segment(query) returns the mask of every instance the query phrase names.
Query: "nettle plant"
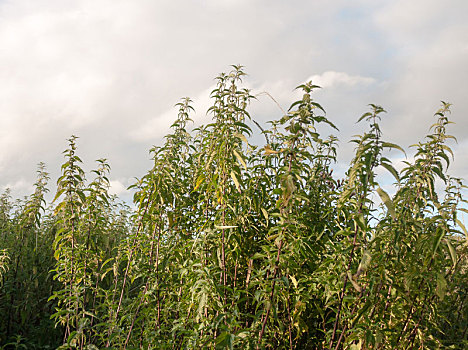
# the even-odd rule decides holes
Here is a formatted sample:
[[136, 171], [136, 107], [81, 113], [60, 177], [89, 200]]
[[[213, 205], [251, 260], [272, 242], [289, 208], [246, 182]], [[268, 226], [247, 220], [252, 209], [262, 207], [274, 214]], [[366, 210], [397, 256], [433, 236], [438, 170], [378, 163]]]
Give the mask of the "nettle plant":
[[[447, 134], [449, 104], [444, 102], [426, 139], [415, 145], [415, 159], [398, 172], [387, 155], [389, 150], [406, 151], [383, 138], [379, 122], [385, 111], [375, 104], [358, 121], [368, 125], [368, 130], [352, 139], [356, 152], [343, 179], [332, 174], [338, 150], [336, 135], [321, 136], [322, 125], [338, 131], [323, 109], [311, 96], [317, 87], [310, 82], [297, 87], [303, 94], [282, 117], [263, 128], [248, 112], [249, 102], [256, 97], [242, 85], [243, 67], [234, 65], [229, 73], [218, 75], [208, 114], [212, 122], [187, 132], [193, 102], [187, 97], [177, 104], [178, 116], [162, 146], [150, 149], [155, 165], [131, 187], [135, 191], [133, 212], [109, 195], [108, 164], [100, 159], [92, 181], [88, 183], [76, 152], [76, 137], [70, 138], [52, 212], [40, 218], [45, 183], [40, 179], [35, 196], [16, 209], [5, 194], [1, 200], [0, 225], [9, 268], [3, 289], [19, 279], [10, 275], [20, 251], [13, 244], [27, 233], [43, 246], [46, 241], [52, 249], [41, 253], [54, 261], [54, 286], [49, 291], [57, 331], [63, 333], [54, 342], [62, 348], [245, 349], [365, 349], [462, 348], [467, 346], [468, 311], [467, 292], [468, 271], [466, 230], [458, 216], [465, 211], [462, 181], [446, 173], [453, 154], [446, 142], [453, 138]], [[379, 184], [388, 177], [376, 176], [380, 167], [395, 179], [392, 197]], [[17, 331], [3, 337], [19, 344], [29, 335]], [[7, 321], [3, 315], [2, 322], [18, 322], [13, 311]], [[254, 143], [263, 136], [264, 144]], [[25, 264], [36, 265], [31, 258]], [[23, 249], [33, 250], [32, 243]]]

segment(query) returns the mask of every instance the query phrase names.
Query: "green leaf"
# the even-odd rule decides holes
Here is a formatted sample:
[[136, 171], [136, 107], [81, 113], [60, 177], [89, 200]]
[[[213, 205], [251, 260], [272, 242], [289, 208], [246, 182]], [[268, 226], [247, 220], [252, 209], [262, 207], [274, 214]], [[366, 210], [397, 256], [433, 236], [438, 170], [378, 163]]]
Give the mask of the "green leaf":
[[215, 341], [217, 349], [219, 347], [226, 347], [230, 349], [233, 349], [233, 339], [234, 335], [230, 334], [227, 332], [222, 332], [216, 339]]
[[360, 228], [362, 232], [367, 232], [367, 227], [366, 223], [362, 214], [358, 214], [354, 219], [354, 221], [359, 228]]
[[442, 148], [443, 149], [450, 153], [450, 154], [452, 158], [453, 161], [454, 157], [454, 154], [450, 147], [449, 147], [446, 145], [442, 144], [440, 145]]
[[434, 257], [442, 239], [445, 234], [445, 231], [439, 227], [438, 227], [436, 231], [436, 233], [437, 235], [433, 245], [432, 253], [432, 257]]
[[197, 190], [202, 183], [204, 182], [205, 178], [204, 174], [200, 174], [198, 178], [196, 184], [194, 188], [194, 190]]
[[456, 222], [463, 231], [463, 234], [464, 232], [466, 238], [468, 239], [468, 233], [466, 228], [462, 222], [458, 219], [455, 219]]
[[388, 194], [380, 187], [379, 186], [376, 190], [380, 197], [383, 203], [384, 203], [388, 210], [388, 213], [393, 217], [391, 218], [396, 219], [396, 214], [394, 205]]
[[380, 163], [380, 165], [390, 172], [395, 178], [399, 183], [400, 181], [399, 175], [397, 171], [390, 163], [385, 163], [384, 162]]
[[358, 123], [367, 117], [373, 116], [372, 115], [372, 113], [368, 112], [364, 114], [358, 119], [357, 123]]
[[449, 252], [450, 255], [452, 260], [453, 266], [455, 266], [457, 261], [457, 255], [456, 251], [451, 243], [449, 239], [446, 239], [445, 241], [448, 248]]
[[438, 273], [436, 283], [437, 283], [436, 290], [436, 295], [440, 298], [438, 299], [443, 300], [446, 294], [447, 288], [447, 283], [443, 273]]
[[403, 148], [396, 144], [388, 142], [382, 142], [381, 145], [384, 148], [396, 149], [399, 150], [406, 155], [406, 153]]

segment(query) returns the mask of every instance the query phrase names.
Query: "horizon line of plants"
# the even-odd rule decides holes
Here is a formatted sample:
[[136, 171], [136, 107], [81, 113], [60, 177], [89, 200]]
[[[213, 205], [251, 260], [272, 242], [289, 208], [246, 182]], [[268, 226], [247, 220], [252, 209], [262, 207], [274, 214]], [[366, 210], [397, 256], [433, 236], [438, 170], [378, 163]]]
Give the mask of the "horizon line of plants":
[[[109, 166], [105, 159], [97, 160], [97, 169], [86, 175], [77, 154], [76, 137], [70, 137], [55, 198], [49, 206], [44, 199], [50, 175], [40, 163], [34, 194], [23, 200], [12, 201], [7, 190], [0, 197], [0, 345], [2, 349], [227, 349], [460, 349], [468, 347], [468, 289], [467, 230], [457, 216], [467, 211], [463, 181], [447, 173], [453, 154], [447, 142], [455, 138], [448, 134], [450, 104], [443, 102], [427, 137], [413, 146], [416, 155], [398, 172], [385, 152], [404, 149], [384, 139], [379, 125], [384, 109], [374, 104], [357, 121], [368, 124], [362, 134], [354, 137], [355, 154], [342, 180], [333, 175], [338, 139], [333, 135], [323, 137], [319, 130], [322, 124], [338, 130], [311, 95], [317, 87], [310, 82], [297, 87], [304, 95], [279, 119], [262, 128], [247, 110], [253, 97], [249, 89], [242, 87], [243, 67], [234, 65], [230, 72], [218, 75], [216, 88], [211, 92], [210, 123], [187, 132], [192, 106], [189, 97], [178, 103], [178, 115], [163, 145], [150, 149], [155, 165], [133, 187], [135, 211], [109, 194]], [[395, 178], [393, 197], [382, 189], [376, 171], [382, 167]], [[265, 144], [254, 145], [252, 135], [257, 132], [264, 136]], [[372, 198], [375, 193], [382, 199], [378, 206]], [[442, 189], [436, 189], [436, 182], [444, 184]]]

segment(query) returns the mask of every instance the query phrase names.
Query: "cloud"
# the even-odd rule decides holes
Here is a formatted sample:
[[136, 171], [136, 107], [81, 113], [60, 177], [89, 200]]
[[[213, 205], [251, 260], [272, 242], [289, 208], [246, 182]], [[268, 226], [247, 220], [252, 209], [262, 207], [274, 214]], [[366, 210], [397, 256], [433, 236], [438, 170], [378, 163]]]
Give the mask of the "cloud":
[[[168, 133], [170, 125], [176, 120], [178, 112], [178, 108], [175, 106], [150, 119], [144, 122], [142, 126], [138, 126], [129, 132], [129, 137], [137, 142], [144, 140], [148, 140], [161, 139]], [[191, 98], [192, 102], [190, 105], [195, 109], [189, 116], [193, 122], [192, 126], [195, 125], [199, 125], [208, 120], [207, 113], [208, 109], [211, 105], [210, 93], [215, 87], [214, 85], [198, 93], [195, 97]], [[187, 125], [189, 129], [191, 125]]]
[[127, 186], [124, 185], [122, 181], [118, 180], [111, 180], [110, 183], [109, 194], [119, 196], [128, 192], [127, 190]]
[[319, 75], [314, 75], [310, 77], [307, 81], [312, 81], [312, 83], [318, 85], [323, 88], [332, 88], [338, 86], [344, 86], [353, 87], [361, 85], [362, 86], [366, 86], [375, 83], [377, 80], [371, 77], [367, 77], [356, 75], [350, 75], [344, 72], [327, 71]]
[[17, 192], [24, 193], [32, 193], [34, 190], [32, 183], [23, 178], [18, 180], [17, 181], [4, 184], [1, 184], [0, 188], [2, 192], [6, 190], [7, 189], [11, 190], [12, 193], [19, 193]]
[[467, 3], [463, 0], [452, 0], [449, 5], [446, 1], [438, 0], [414, 0], [412, 1], [398, 0], [387, 2], [373, 14], [373, 20], [377, 27], [385, 32], [387, 40], [391, 41], [395, 45], [399, 47], [403, 47], [407, 50], [415, 52], [425, 45], [432, 42], [442, 32], [452, 27], [466, 22], [466, 15]]
[[434, 114], [440, 106], [441, 100], [453, 103], [450, 119], [457, 124], [447, 127], [447, 132], [457, 137], [460, 143], [457, 147], [452, 142], [447, 143], [454, 148], [456, 160], [452, 169], [454, 175], [465, 177], [468, 173], [468, 168], [463, 160], [466, 153], [466, 143], [468, 132], [468, 119], [464, 117], [468, 112], [468, 104], [465, 99], [468, 94], [468, 68], [464, 62], [468, 62], [468, 23], [464, 14], [468, 9], [468, 2], [454, 0], [448, 7], [446, 2], [435, 0], [426, 1], [418, 0], [413, 2], [395, 1], [387, 4], [374, 14], [374, 22], [393, 47], [393, 71], [387, 87], [381, 93], [382, 104], [388, 107], [389, 115], [385, 125], [388, 134], [405, 147], [422, 139], [429, 131], [429, 126], [436, 121]]
[[[247, 72], [246, 86], [253, 88], [254, 93], [269, 92], [282, 108], [264, 94], [251, 104], [252, 115], [262, 122], [280, 117], [298, 95], [293, 89], [308, 77], [323, 88], [314, 95], [325, 108], [328, 116], [341, 130], [340, 136], [344, 141], [359, 131], [354, 123], [370, 103], [382, 104], [389, 112], [382, 122], [384, 135], [405, 145], [415, 142], [414, 137], [424, 136], [439, 100], [444, 99], [454, 103], [453, 118], [457, 123], [456, 131], [461, 146], [468, 136], [467, 101], [468, 23], [464, 19], [468, 6], [467, 1], [455, 0], [449, 4], [442, 0], [382, 1], [360, 0], [351, 4], [346, 0], [285, 2], [278, 0], [238, 1], [204, 0], [200, 1], [48, 0], [0, 1], [0, 147], [0, 184], [13, 184], [20, 179], [33, 184], [36, 164], [41, 161], [47, 162], [53, 183], [59, 174], [65, 140], [72, 134], [79, 135], [78, 152], [88, 168], [94, 159], [107, 157], [112, 167], [112, 179], [127, 179], [142, 175], [152, 164], [147, 150], [154, 144], [159, 144], [177, 115], [176, 103], [184, 96], [192, 97], [196, 109], [194, 126], [210, 119], [205, 114], [214, 77], [232, 64], [244, 64]], [[456, 172], [466, 175], [468, 166], [460, 165]], [[352, 148], [344, 146], [342, 150], [346, 157]], [[28, 189], [18, 187], [18, 194]], [[456, 152], [465, 152], [460, 145]]]

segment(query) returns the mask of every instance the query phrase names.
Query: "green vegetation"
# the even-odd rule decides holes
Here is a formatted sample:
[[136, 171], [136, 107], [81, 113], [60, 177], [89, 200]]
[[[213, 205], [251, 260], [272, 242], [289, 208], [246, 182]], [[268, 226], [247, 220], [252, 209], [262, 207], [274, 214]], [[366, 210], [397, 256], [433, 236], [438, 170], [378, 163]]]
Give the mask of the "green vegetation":
[[[24, 200], [12, 201], [7, 191], [0, 198], [0, 342], [4, 348], [119, 349], [214, 349], [373, 349], [468, 348], [468, 289], [467, 232], [457, 217], [463, 210], [462, 181], [446, 173], [452, 156], [447, 132], [449, 105], [444, 102], [426, 139], [414, 145], [415, 159], [397, 172], [385, 152], [402, 148], [383, 139], [379, 124], [384, 109], [374, 104], [359, 120], [368, 130], [352, 139], [356, 152], [343, 180], [334, 177], [332, 171], [337, 149], [335, 136], [321, 137], [320, 124], [336, 129], [310, 94], [318, 87], [308, 83], [298, 87], [303, 93], [302, 99], [293, 103], [287, 114], [260, 132], [266, 144], [254, 146], [251, 135], [259, 126], [247, 111], [252, 94], [241, 86], [242, 68], [234, 66], [231, 72], [219, 75], [209, 111], [212, 121], [188, 134], [186, 130], [192, 109], [189, 98], [181, 100], [177, 119], [162, 146], [151, 149], [155, 166], [134, 185], [134, 211], [108, 194], [110, 166], [102, 159], [91, 174], [85, 174], [76, 151], [76, 137], [70, 138], [54, 202], [47, 209], [44, 199], [49, 178], [44, 166], [40, 165], [34, 194]], [[376, 169], [384, 168], [395, 178], [393, 198], [380, 187]], [[436, 192], [435, 181], [446, 186]]]

